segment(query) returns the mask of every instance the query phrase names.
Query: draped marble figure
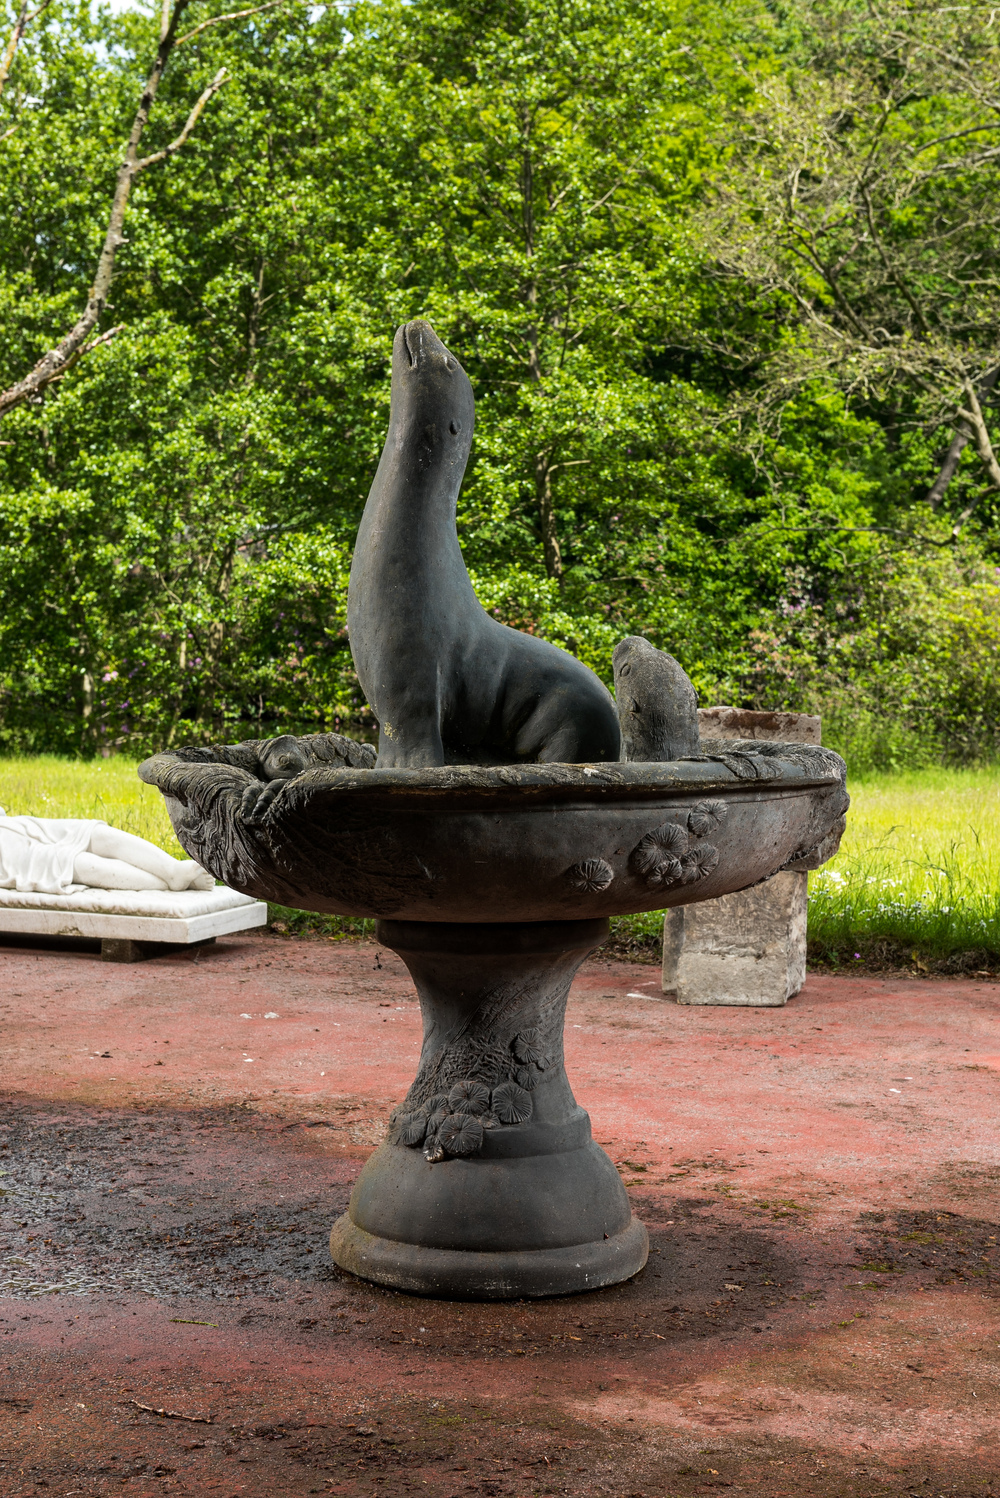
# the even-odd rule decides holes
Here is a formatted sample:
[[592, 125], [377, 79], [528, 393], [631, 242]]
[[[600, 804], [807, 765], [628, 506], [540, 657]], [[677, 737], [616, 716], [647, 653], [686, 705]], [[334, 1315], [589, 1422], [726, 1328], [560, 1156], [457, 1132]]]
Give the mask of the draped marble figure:
[[102, 820], [67, 819], [8, 816], [0, 807], [0, 889], [56, 895], [76, 894], [87, 888], [140, 891], [212, 890], [216, 880], [192, 860], [178, 860], [144, 839], [112, 827]]

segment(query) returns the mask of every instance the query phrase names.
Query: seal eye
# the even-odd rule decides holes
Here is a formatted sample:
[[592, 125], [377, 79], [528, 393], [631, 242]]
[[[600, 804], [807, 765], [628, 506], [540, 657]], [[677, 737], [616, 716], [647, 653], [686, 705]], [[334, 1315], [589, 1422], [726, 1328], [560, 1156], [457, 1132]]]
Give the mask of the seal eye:
[[449, 424], [449, 430], [453, 435], [457, 435], [461, 429], [461, 422], [455, 419], [452, 419]]
[[450, 371], [454, 370], [456, 367], [456, 363], [454, 359], [448, 356], [445, 361], [446, 368]]

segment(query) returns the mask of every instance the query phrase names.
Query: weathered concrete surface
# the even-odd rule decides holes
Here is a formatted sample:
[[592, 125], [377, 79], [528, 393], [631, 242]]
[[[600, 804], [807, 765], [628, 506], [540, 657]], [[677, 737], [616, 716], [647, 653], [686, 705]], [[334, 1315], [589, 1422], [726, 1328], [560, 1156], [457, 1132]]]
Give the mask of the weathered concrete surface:
[[683, 1004], [781, 1007], [801, 989], [806, 977], [807, 873], [786, 870], [752, 889], [665, 912], [661, 988]]
[[[662, 990], [683, 1004], [779, 1007], [800, 991], [805, 979], [807, 947], [807, 872], [788, 870], [744, 891], [664, 912]], [[763, 712], [723, 706], [698, 710], [698, 727], [702, 739], [713, 738], [821, 743], [821, 718], [813, 715], [782, 712]]]
[[782, 740], [821, 744], [821, 717], [812, 715], [779, 711], [762, 711], [725, 706], [698, 709], [698, 725], [701, 738], [736, 738], [770, 740]]
[[[529, 1305], [452, 1305], [378, 1291], [333, 1270], [324, 1235], [416, 1064], [420, 1020], [403, 965], [375, 948], [251, 937], [132, 968], [101, 966], [98, 955], [0, 947], [0, 1014], [6, 1093], [0, 1125], [0, 1380], [0, 1495], [40, 1494], [392, 1495], [689, 1494], [725, 1489], [765, 1496], [1000, 1493], [1000, 1259], [997, 1248], [998, 987], [990, 983], [811, 978], [783, 1010], [688, 1008], [647, 1002], [659, 985], [651, 968], [591, 961], [574, 988], [567, 1031], [567, 1069], [652, 1233], [650, 1266], [630, 1284], [595, 1294]], [[211, 1418], [211, 1425], [157, 1418], [128, 1401]]]

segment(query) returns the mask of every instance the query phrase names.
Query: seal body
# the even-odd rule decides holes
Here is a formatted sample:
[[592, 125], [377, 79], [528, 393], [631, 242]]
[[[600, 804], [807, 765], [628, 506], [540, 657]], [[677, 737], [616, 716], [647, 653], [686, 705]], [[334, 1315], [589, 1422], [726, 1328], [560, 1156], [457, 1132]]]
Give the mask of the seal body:
[[459, 545], [455, 522], [457, 499], [471, 448], [475, 399], [466, 373], [425, 321], [415, 320], [398, 329], [394, 342], [389, 432], [358, 532], [347, 597], [350, 646], [361, 686], [380, 724], [378, 767], [431, 767], [448, 763], [581, 762], [618, 760], [621, 735], [613, 700], [598, 677], [574, 657], [545, 641], [502, 625], [485, 612], [475, 595]]
[[618, 643], [613, 653], [614, 684], [622, 738], [622, 760], [638, 762], [659, 762], [699, 756], [700, 750], [696, 694], [691, 682], [677, 661], [642, 637], [627, 637]]

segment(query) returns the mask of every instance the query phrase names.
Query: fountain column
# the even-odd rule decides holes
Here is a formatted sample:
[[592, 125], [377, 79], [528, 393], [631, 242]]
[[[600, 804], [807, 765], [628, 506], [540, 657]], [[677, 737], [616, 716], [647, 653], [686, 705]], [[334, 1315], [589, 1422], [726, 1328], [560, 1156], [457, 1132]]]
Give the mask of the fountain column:
[[381, 921], [377, 939], [400, 955], [413, 976], [423, 1010], [424, 1040], [418, 1072], [405, 1101], [393, 1116], [389, 1138], [366, 1163], [346, 1213], [333, 1227], [330, 1250], [337, 1264], [367, 1279], [409, 1292], [458, 1297], [515, 1298], [579, 1292], [628, 1278], [644, 1265], [648, 1249], [646, 1229], [636, 1220], [615, 1166], [592, 1139], [589, 1116], [575, 1101], [563, 1064], [563, 1027], [568, 989], [582, 961], [608, 934], [607, 919], [495, 924]]

